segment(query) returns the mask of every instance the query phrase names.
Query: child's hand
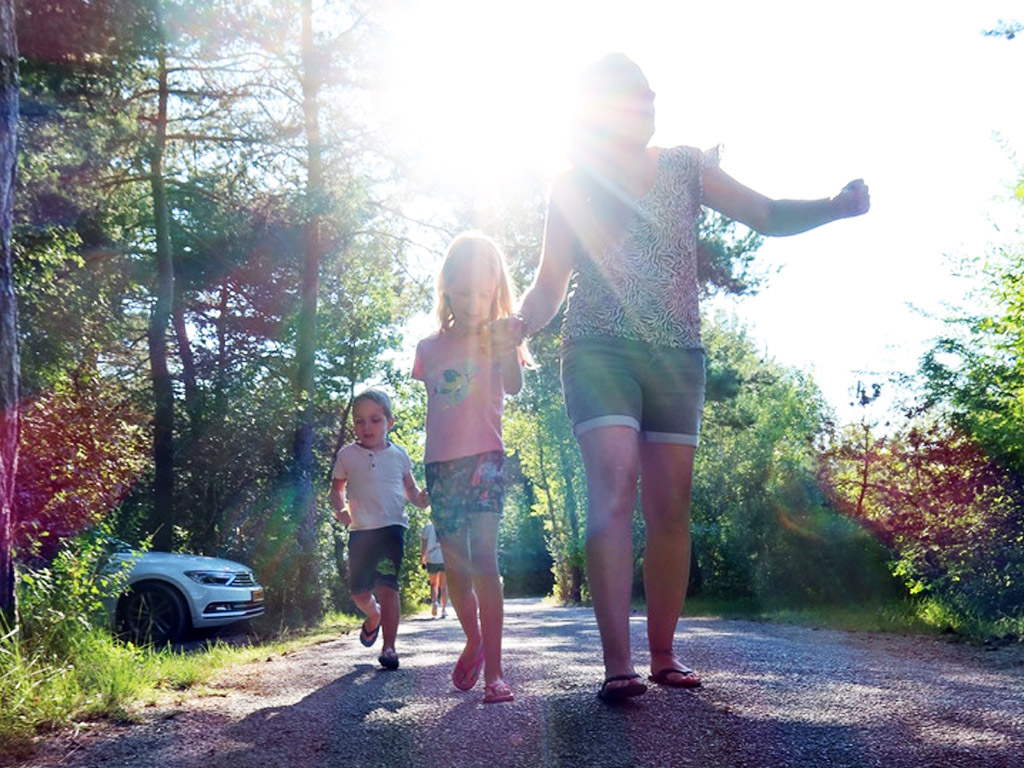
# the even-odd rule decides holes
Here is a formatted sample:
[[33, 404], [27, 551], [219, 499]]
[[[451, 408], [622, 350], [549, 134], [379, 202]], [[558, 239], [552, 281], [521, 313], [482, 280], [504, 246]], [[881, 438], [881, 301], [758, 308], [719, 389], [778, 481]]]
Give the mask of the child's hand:
[[430, 505], [430, 500], [429, 495], [426, 488], [420, 489], [420, 491], [416, 500], [416, 504], [420, 509], [425, 508]]
[[493, 321], [489, 326], [489, 336], [492, 354], [497, 357], [504, 357], [515, 353], [516, 348], [522, 343], [524, 336], [523, 322], [521, 318], [513, 316]]
[[346, 526], [346, 527], [351, 525], [352, 519], [350, 514], [347, 508], [344, 508], [335, 512], [335, 518], [340, 524]]

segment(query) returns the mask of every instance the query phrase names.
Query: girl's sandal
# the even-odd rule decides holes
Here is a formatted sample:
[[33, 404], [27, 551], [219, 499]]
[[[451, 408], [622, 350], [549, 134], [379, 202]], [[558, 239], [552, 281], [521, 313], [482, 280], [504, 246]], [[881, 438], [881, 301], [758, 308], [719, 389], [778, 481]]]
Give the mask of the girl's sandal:
[[485, 685], [484, 692], [483, 703], [488, 704], [514, 701], [514, 696], [509, 685], [503, 679], [499, 679], [492, 683]]
[[452, 674], [453, 685], [460, 691], [468, 691], [474, 687], [484, 666], [484, 653], [482, 644], [475, 659], [466, 665], [461, 657], [457, 662]]

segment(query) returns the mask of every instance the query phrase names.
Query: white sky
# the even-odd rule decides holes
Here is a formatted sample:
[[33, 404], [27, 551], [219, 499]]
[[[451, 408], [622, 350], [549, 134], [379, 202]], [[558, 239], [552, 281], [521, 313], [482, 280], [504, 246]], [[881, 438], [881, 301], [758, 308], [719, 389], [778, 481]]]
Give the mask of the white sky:
[[[577, 71], [608, 51], [622, 51], [640, 64], [657, 94], [658, 128], [653, 144], [724, 145], [723, 169], [742, 182], [772, 197], [826, 197], [853, 178], [864, 177], [872, 191], [871, 213], [792, 238], [768, 239], [761, 258], [778, 271], [759, 296], [728, 303], [775, 360], [813, 372], [829, 401], [847, 418], [847, 392], [858, 379], [877, 381], [888, 371], [909, 372], [941, 324], [921, 317], [910, 305], [942, 315], [944, 303], [959, 303], [967, 286], [952, 277], [951, 257], [986, 251], [1022, 224], [1019, 209], [997, 201], [1016, 176], [1011, 150], [1024, 151], [1024, 100], [1020, 95], [1020, 74], [1024, 67], [1024, 35], [1012, 41], [981, 36], [1001, 20], [1024, 20], [1024, 3], [989, 0], [951, 4], [866, 0], [857, 4], [788, 0], [745, 2], [724, 0], [603, 2], [570, 0], [422, 0], [396, 18], [389, 56], [396, 80], [391, 105], [405, 120], [404, 142], [422, 153], [425, 171], [476, 188], [530, 164], [548, 171], [559, 162], [564, 121], [562, 107]], [[1009, 150], [992, 138], [1000, 132]]]

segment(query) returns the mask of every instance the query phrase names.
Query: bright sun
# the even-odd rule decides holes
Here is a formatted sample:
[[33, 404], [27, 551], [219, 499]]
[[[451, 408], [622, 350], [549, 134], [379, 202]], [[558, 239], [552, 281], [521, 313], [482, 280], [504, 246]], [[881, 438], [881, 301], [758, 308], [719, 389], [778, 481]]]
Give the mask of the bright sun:
[[510, 18], [496, 20], [488, 10], [489, 3], [444, 3], [408, 7], [391, 25], [391, 42], [386, 53], [389, 85], [383, 106], [395, 120], [398, 146], [413, 155], [417, 170], [433, 183], [482, 191], [527, 176], [548, 177], [561, 164], [565, 119], [565, 85], [553, 76], [550, 58], [523, 47], [515, 29], [496, 29]]

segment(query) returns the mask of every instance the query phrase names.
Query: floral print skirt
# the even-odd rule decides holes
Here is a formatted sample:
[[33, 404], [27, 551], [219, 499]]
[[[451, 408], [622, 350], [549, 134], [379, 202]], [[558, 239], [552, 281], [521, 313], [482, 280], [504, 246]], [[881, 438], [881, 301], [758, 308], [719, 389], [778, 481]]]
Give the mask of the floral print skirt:
[[469, 515], [485, 513], [502, 514], [505, 494], [503, 471], [504, 453], [499, 450], [441, 462], [430, 462], [425, 465], [426, 484], [431, 504], [431, 518], [439, 536], [449, 535], [457, 531], [468, 522]]

